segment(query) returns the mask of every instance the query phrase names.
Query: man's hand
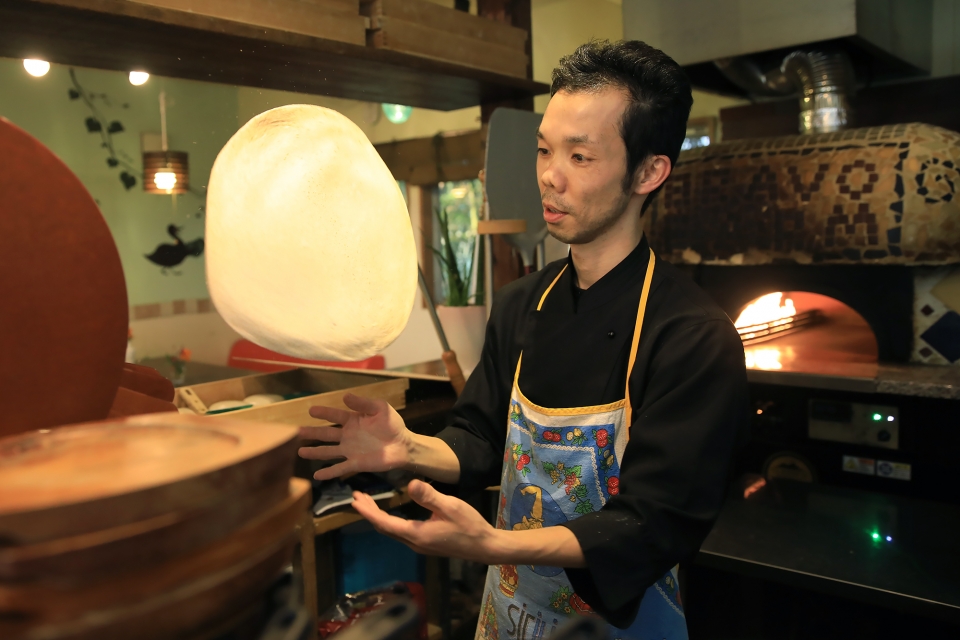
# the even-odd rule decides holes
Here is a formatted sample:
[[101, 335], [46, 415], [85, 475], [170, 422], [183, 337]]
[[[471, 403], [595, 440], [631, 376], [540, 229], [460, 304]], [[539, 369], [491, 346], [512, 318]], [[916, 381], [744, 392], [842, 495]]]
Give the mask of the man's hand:
[[426, 521], [407, 520], [390, 515], [380, 509], [369, 495], [354, 491], [354, 508], [372, 523], [379, 532], [399, 540], [421, 554], [456, 557], [488, 564], [497, 564], [496, 537], [500, 532], [493, 527], [471, 506], [459, 499], [441, 494], [429, 484], [415, 480], [408, 485], [408, 492], [413, 500], [433, 512], [431, 518]]
[[399, 540], [421, 554], [455, 557], [491, 565], [505, 564], [558, 566], [568, 568], [585, 567], [586, 563], [580, 544], [573, 532], [562, 526], [516, 531], [507, 531], [494, 528], [474, 509], [462, 500], [442, 494], [426, 483], [415, 480], [408, 485], [408, 492], [412, 499], [433, 513], [428, 521], [407, 520], [384, 513], [369, 495], [359, 492], [354, 493], [353, 507], [375, 526], [379, 532]]
[[301, 438], [337, 444], [331, 446], [303, 447], [299, 448], [299, 455], [305, 459], [322, 460], [346, 459], [341, 462], [317, 471], [313, 476], [318, 480], [326, 480], [357, 472], [381, 472], [402, 468], [409, 462], [412, 443], [412, 435], [397, 412], [386, 401], [369, 399], [346, 393], [343, 397], [343, 403], [352, 411], [322, 406], [313, 406], [309, 412], [312, 417], [332, 422], [341, 426], [300, 427]]

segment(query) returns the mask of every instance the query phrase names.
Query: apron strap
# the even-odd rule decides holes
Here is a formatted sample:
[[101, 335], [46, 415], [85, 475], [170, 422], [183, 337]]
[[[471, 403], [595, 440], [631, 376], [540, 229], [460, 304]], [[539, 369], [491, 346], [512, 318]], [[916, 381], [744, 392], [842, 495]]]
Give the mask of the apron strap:
[[550, 284], [545, 291], [542, 296], [536, 308], [537, 311], [540, 311], [543, 304], [547, 296], [565, 271], [568, 265], [564, 265], [564, 266], [559, 273]]
[[[541, 297], [536, 309], [539, 312], [544, 303], [547, 296], [565, 271], [568, 265], [565, 265], [547, 288]], [[518, 381], [522, 358], [522, 350], [515, 370], [514, 386], [518, 386]]]
[[626, 434], [628, 438], [632, 419], [632, 406], [630, 394], [630, 379], [635, 362], [643, 323], [655, 264], [655, 255], [651, 249], [640, 299], [628, 364], [625, 394], [625, 420]]
[[[629, 389], [630, 379], [635, 362], [650, 289], [655, 265], [655, 255], [650, 249], [648, 264], [642, 289], [628, 363], [625, 394], [625, 418], [626, 434], [629, 439], [629, 429], [632, 416], [632, 407]], [[565, 265], [544, 292], [535, 310], [540, 311], [547, 296], [565, 271], [568, 265]], [[515, 370], [514, 385], [517, 386], [522, 360], [522, 351]]]

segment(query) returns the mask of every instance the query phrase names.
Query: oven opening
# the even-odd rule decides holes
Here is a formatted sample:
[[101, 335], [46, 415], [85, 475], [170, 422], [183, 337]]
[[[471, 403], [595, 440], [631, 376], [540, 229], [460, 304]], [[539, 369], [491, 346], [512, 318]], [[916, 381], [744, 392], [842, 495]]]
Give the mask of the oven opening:
[[861, 315], [839, 300], [821, 294], [799, 291], [787, 292], [774, 292], [761, 296], [745, 306], [734, 321], [743, 342], [747, 367], [753, 369], [865, 377], [875, 377], [878, 357], [877, 341], [871, 328]]

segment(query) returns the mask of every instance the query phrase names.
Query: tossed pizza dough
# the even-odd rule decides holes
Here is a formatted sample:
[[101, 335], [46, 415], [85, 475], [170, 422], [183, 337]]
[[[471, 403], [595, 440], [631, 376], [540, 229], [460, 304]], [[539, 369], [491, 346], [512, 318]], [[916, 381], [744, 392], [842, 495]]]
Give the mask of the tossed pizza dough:
[[397, 183], [364, 133], [352, 121], [335, 111], [318, 106], [292, 105], [272, 109], [253, 118], [232, 137], [215, 160], [208, 187], [206, 217], [206, 276], [213, 303], [229, 325], [246, 338], [262, 346], [287, 355], [310, 359], [359, 360], [380, 352], [400, 334], [410, 314], [418, 284], [416, 249], [409, 214]]

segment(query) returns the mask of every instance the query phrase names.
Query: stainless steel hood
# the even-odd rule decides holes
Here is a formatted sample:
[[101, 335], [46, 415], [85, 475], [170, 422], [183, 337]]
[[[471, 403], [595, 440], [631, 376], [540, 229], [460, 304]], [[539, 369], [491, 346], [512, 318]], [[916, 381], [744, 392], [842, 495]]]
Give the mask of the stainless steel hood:
[[622, 0], [625, 38], [643, 40], [663, 50], [684, 66], [693, 84], [699, 88], [734, 95], [745, 95], [744, 90], [725, 79], [712, 62], [719, 59], [746, 56], [762, 70], [779, 66], [785, 55], [795, 50], [845, 51], [852, 62], [859, 82], [869, 84], [928, 75], [932, 64], [933, 0]]

